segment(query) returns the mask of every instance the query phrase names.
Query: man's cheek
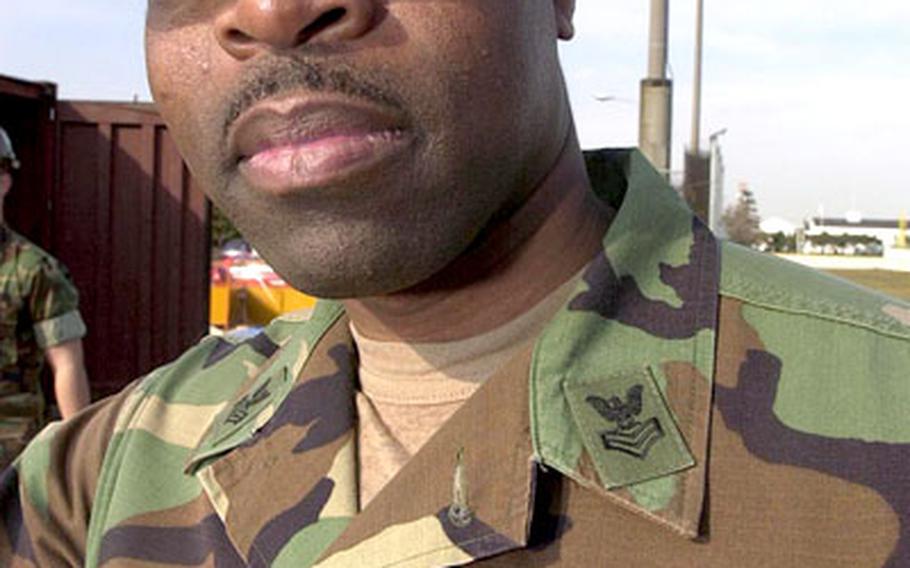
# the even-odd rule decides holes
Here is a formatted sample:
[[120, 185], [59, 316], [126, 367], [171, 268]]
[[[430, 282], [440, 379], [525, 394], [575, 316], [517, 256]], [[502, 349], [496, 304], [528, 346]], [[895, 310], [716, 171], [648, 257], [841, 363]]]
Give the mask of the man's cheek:
[[179, 138], [184, 138], [184, 133], [198, 132], [200, 128], [212, 126], [203, 118], [212, 116], [208, 108], [219, 99], [218, 94], [222, 88], [214, 74], [210, 47], [200, 36], [199, 32], [189, 33], [188, 29], [159, 34], [149, 33], [147, 40], [147, 57], [150, 87], [157, 106], [172, 132]]
[[209, 25], [199, 24], [166, 31], [157, 32], [153, 30], [147, 30], [146, 39], [146, 49], [149, 78], [155, 97], [167, 96], [173, 91], [205, 88], [214, 69], [214, 60], [218, 53], [218, 47]]

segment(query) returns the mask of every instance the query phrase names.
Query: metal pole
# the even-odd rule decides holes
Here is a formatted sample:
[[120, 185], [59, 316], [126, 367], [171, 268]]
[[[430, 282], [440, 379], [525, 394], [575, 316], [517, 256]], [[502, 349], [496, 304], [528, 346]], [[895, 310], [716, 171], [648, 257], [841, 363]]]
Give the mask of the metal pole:
[[648, 75], [641, 83], [640, 127], [639, 144], [642, 151], [660, 172], [668, 175], [671, 161], [670, 150], [671, 146], [672, 104], [672, 83], [667, 77], [667, 59], [669, 0], [651, 0]]
[[703, 41], [703, 16], [704, 0], [696, 0], [696, 27], [695, 50], [694, 79], [693, 107], [690, 151], [697, 156], [700, 150], [700, 133], [701, 111], [702, 83]]
[[724, 170], [723, 159], [719, 139], [727, 132], [726, 128], [710, 135], [710, 173], [709, 180], [710, 184], [709, 203], [709, 228], [718, 236], [725, 237], [725, 229], [722, 225], [722, 221], [724, 209]]
[[653, 79], [666, 79], [668, 44], [668, 6], [669, 0], [652, 0], [651, 5], [648, 78]]

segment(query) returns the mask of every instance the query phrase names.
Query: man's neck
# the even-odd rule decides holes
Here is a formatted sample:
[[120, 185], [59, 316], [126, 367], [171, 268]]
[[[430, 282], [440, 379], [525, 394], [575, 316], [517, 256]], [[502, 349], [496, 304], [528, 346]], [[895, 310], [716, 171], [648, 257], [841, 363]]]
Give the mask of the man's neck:
[[483, 239], [439, 273], [415, 287], [394, 294], [343, 301], [354, 324], [362, 335], [376, 340], [419, 342], [443, 342], [472, 337], [504, 325], [535, 305], [586, 265], [601, 248], [602, 239], [613, 213], [592, 194], [581, 151], [573, 134], [569, 139], [552, 169], [523, 205], [506, 218], [497, 222], [484, 233]]

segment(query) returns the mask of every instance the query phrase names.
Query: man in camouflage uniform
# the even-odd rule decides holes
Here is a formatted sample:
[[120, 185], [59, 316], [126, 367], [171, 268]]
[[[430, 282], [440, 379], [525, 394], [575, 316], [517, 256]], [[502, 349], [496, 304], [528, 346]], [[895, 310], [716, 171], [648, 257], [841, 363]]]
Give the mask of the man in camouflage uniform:
[[[69, 280], [65, 270], [55, 259], [4, 224], [0, 213], [0, 464], [6, 467], [45, 422], [45, 402], [41, 387], [41, 373], [45, 359], [49, 362], [53, 374], [55, 391], [62, 415], [66, 418], [88, 404], [88, 387], [83, 361], [81, 339], [87, 332], [78, 310], [78, 294]], [[4, 200], [12, 186], [12, 172], [20, 167], [7, 133], [0, 127], [0, 211]]]
[[[412, 2], [365, 0], [228, 0], [211, 4], [150, 0], [146, 29], [151, 82], [162, 112], [198, 180], [279, 271], [298, 288], [326, 297], [311, 314], [281, 317], [255, 338], [237, 342], [213, 337], [74, 420], [47, 428], [3, 479], [3, 545], [12, 566], [873, 566], [910, 565], [910, 305], [715, 239], [636, 151], [600, 151], [583, 156], [576, 142], [556, 54], [556, 40], [572, 36], [572, 0], [424, 0]], [[400, 400], [453, 383], [465, 383], [466, 398], [396, 405]], [[429, 379], [398, 379], [407, 362]]]

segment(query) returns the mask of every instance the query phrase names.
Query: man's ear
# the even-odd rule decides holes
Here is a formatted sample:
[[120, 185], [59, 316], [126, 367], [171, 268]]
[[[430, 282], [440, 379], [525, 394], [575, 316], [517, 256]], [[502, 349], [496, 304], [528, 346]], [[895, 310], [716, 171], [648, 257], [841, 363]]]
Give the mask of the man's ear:
[[558, 35], [559, 39], [568, 40], [574, 36], [575, 32], [573, 21], [576, 3], [575, 0], [553, 0], [555, 11]]

